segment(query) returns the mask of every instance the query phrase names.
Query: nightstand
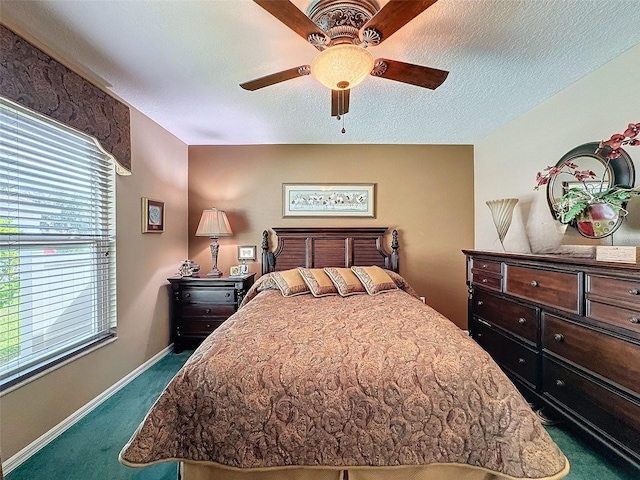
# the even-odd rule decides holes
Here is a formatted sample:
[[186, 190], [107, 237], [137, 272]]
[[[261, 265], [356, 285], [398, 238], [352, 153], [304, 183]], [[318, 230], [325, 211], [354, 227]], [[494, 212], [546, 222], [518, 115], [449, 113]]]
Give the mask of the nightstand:
[[255, 273], [231, 277], [173, 277], [168, 279], [171, 285], [172, 292], [171, 321], [171, 334], [175, 352], [180, 353], [186, 344], [196, 346], [233, 314], [238, 308], [249, 288], [253, 285]]

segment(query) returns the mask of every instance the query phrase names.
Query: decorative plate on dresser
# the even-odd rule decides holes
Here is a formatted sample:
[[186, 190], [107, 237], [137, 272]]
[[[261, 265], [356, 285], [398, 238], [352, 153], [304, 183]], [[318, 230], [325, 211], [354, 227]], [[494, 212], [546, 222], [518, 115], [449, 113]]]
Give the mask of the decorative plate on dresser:
[[488, 352], [527, 397], [552, 408], [633, 465], [640, 467], [640, 265], [606, 263], [588, 259], [464, 250], [467, 260], [467, 283], [469, 287], [469, 330], [472, 337]]

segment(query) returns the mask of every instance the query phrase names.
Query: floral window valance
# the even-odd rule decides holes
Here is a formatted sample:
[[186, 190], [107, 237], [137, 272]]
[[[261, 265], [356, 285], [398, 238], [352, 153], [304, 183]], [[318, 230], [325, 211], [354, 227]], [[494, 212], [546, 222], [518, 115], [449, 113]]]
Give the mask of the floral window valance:
[[0, 50], [2, 54], [0, 65], [0, 94], [23, 105], [88, 134], [96, 138], [105, 150], [112, 154], [123, 168], [131, 172], [130, 114], [128, 106], [112, 97], [4, 26], [0, 24]]

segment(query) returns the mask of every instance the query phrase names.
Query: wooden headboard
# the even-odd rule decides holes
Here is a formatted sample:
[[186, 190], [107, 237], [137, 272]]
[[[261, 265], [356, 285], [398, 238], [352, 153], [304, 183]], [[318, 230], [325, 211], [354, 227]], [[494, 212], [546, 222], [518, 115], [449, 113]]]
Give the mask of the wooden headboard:
[[299, 227], [297, 228], [273, 228], [278, 240], [274, 252], [269, 245], [269, 233], [266, 229], [263, 233], [262, 252], [262, 274], [299, 267], [313, 268], [334, 267], [350, 267], [354, 265], [370, 266], [375, 265], [397, 272], [399, 268], [398, 241], [398, 231], [394, 229], [392, 233], [391, 254], [383, 247], [383, 236], [388, 231], [388, 227], [319, 227], [315, 228]]

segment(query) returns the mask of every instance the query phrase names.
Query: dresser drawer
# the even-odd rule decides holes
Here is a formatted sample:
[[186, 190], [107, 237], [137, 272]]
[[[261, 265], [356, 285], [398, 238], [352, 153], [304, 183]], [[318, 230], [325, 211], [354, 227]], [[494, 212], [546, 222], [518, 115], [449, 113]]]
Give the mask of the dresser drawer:
[[535, 344], [538, 340], [538, 324], [537, 309], [516, 303], [482, 291], [476, 290], [473, 295], [472, 304], [472, 314], [482, 318], [488, 322], [503, 328]]
[[608, 304], [587, 300], [586, 305], [586, 316], [604, 323], [637, 333], [640, 333], [640, 311], [636, 310], [631, 310]]
[[505, 292], [520, 298], [547, 305], [578, 314], [580, 313], [580, 306], [579, 297], [581, 276], [579, 272], [572, 273], [566, 272], [541, 270], [533, 268], [507, 265], [506, 270], [506, 281]]
[[187, 336], [207, 336], [224, 323], [224, 319], [220, 320], [206, 319], [184, 319], [180, 326], [180, 335]]
[[235, 289], [228, 289], [194, 288], [185, 288], [180, 292], [181, 301], [184, 303], [233, 303], [236, 301], [235, 296]]
[[497, 291], [502, 291], [502, 278], [483, 271], [471, 270], [471, 282], [476, 285], [480, 285]]
[[501, 269], [502, 263], [500, 262], [484, 260], [473, 257], [471, 266], [473, 270], [480, 272], [482, 271], [489, 272], [496, 274], [501, 275]]
[[564, 320], [551, 314], [543, 313], [542, 321], [543, 325], [542, 346], [545, 351], [552, 352], [566, 359], [630, 390], [640, 394], [640, 346]]
[[221, 318], [225, 319], [232, 315], [236, 310], [235, 304], [220, 304], [216, 305], [200, 304], [185, 304], [182, 309], [182, 319], [193, 318]]
[[614, 303], [633, 309], [640, 311], [640, 280], [622, 279], [612, 278], [588, 274], [586, 282], [587, 295], [590, 297], [598, 297], [612, 299]]
[[484, 322], [474, 318], [473, 337], [479, 345], [488, 352], [491, 356], [502, 368], [518, 377], [522, 381], [529, 384], [532, 388], [536, 388], [538, 384], [538, 376], [539, 368], [537, 352], [505, 336]]
[[544, 356], [543, 361], [543, 390], [545, 396], [549, 396], [580, 417], [616, 439], [628, 448], [640, 455], [640, 404], [624, 397], [592, 381], [587, 377], [563, 366]]

